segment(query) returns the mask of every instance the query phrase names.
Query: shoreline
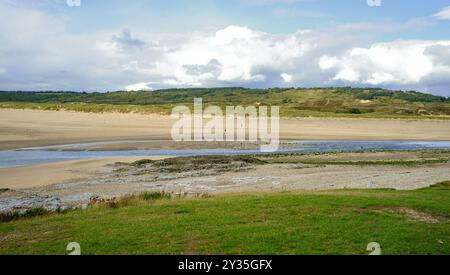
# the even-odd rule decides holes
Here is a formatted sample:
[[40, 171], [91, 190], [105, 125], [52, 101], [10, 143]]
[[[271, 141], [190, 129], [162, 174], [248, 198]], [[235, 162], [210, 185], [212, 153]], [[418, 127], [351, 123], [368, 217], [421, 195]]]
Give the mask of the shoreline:
[[[112, 142], [90, 149], [103, 150], [160, 149], [211, 149], [221, 147], [217, 144], [175, 144], [170, 137], [171, 127], [175, 119], [165, 116], [151, 115], [106, 113], [102, 114], [86, 113], [67, 111], [51, 111], [4, 109], [0, 109], [0, 150], [13, 150], [23, 148], [98, 142]], [[365, 141], [373, 140], [380, 141], [387, 140], [410, 141], [450, 141], [450, 121], [398, 120], [363, 119], [345, 119], [305, 118], [303, 119], [281, 119], [280, 124], [280, 139], [288, 141], [297, 140], [308, 140]], [[43, 186], [77, 180], [90, 176], [104, 169], [106, 165], [125, 159], [123, 158], [103, 158], [89, 159], [12, 168], [0, 169], [0, 188], [12, 188], [16, 189]], [[142, 156], [126, 158], [130, 161], [134, 161], [147, 158]]]
[[0, 189], [8, 189], [15, 190], [44, 187], [56, 184], [63, 184], [69, 182], [76, 182], [87, 178], [101, 172], [105, 173], [113, 169], [109, 166], [115, 163], [124, 162], [132, 162], [144, 159], [159, 160], [171, 157], [169, 156], [150, 156], [146, 157], [128, 157], [108, 158], [88, 159], [58, 162], [26, 166], [7, 168], [0, 169]]
[[[0, 150], [10, 150], [33, 147], [98, 142], [134, 141], [138, 142], [163, 140], [171, 141], [171, 127], [176, 120], [168, 116], [135, 114], [103, 113], [88, 113], [68, 111], [48, 111], [34, 110], [0, 109]], [[353, 140], [357, 141], [378, 140], [423, 141], [450, 141], [450, 120], [415, 120], [347, 118], [282, 118], [280, 122], [280, 139], [288, 141], [297, 140]]]
[[[5, 198], [39, 196], [43, 198], [59, 198], [65, 203], [87, 203], [91, 197], [110, 198], [146, 192], [163, 192], [198, 195], [205, 194], [223, 194], [239, 192], [256, 192], [316, 190], [360, 189], [382, 189], [413, 190], [427, 187], [450, 179], [450, 151], [435, 152], [424, 150], [423, 151], [383, 152], [352, 152], [333, 154], [286, 155], [236, 156], [202, 156], [182, 158], [170, 156], [153, 156], [109, 158], [70, 161], [13, 168], [0, 169], [0, 198]], [[143, 161], [138, 164], [132, 163], [140, 160], [152, 160], [152, 162]]]

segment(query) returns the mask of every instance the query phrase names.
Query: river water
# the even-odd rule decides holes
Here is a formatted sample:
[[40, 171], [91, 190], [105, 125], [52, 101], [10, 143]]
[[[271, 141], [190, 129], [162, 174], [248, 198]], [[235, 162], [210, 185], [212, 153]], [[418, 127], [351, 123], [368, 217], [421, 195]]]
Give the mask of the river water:
[[[139, 150], [117, 151], [82, 151], [83, 147], [89, 147], [95, 145], [108, 144], [106, 142], [102, 143], [76, 144], [58, 146], [54, 146], [14, 150], [0, 151], [0, 168], [6, 168], [73, 160], [115, 157], [150, 156], [185, 156], [208, 155], [228, 155], [251, 154], [261, 154], [260, 150], [207, 149], [185, 150]], [[303, 152], [307, 153], [318, 152], [346, 152], [359, 151], [382, 150], [411, 150], [434, 149], [450, 149], [450, 141], [297, 141], [291, 148], [279, 150], [278, 153], [288, 153]], [[78, 149], [73, 151], [67, 150], [69, 148]]]

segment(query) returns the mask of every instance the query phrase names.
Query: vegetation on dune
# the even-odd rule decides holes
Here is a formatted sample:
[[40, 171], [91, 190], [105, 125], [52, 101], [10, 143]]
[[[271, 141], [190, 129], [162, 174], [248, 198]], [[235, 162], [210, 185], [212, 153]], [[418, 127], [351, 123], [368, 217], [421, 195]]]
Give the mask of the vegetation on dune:
[[92, 206], [87, 209], [23, 219], [0, 224], [0, 254], [66, 254], [65, 248], [69, 242], [80, 242], [82, 254], [367, 254], [367, 243], [376, 242], [382, 244], [382, 254], [450, 254], [450, 203], [448, 181], [429, 188], [412, 191], [378, 190], [348, 190], [296, 193], [246, 194], [190, 199], [169, 198], [163, 194], [149, 194], [131, 197], [113, 205], [107, 203]]
[[0, 108], [15, 108], [53, 110], [66, 110], [90, 112], [127, 112], [170, 114], [173, 107], [182, 104], [192, 107], [194, 97], [202, 98], [205, 105], [217, 105], [223, 108], [230, 105], [282, 106], [280, 112], [283, 117], [353, 117], [406, 118], [435, 117], [450, 116], [450, 98], [415, 92], [391, 91], [382, 89], [356, 88], [314, 88], [302, 89], [298, 88], [270, 89], [219, 88], [203, 89], [174, 89], [153, 91], [129, 92], [87, 93], [61, 92], [0, 92]]

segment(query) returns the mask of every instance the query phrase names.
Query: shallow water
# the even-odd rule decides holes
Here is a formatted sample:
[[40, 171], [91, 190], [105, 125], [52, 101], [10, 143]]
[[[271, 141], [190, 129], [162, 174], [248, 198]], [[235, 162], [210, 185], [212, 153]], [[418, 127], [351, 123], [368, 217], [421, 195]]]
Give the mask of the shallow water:
[[[262, 153], [258, 150], [209, 149], [183, 150], [139, 150], [117, 151], [61, 151], [64, 149], [73, 148], [80, 149], [94, 145], [107, 144], [105, 143], [73, 144], [69, 145], [29, 148], [18, 150], [0, 151], [0, 168], [6, 168], [73, 160], [115, 157], [148, 156], [162, 156], [166, 155], [175, 156], [218, 155], [260, 154]], [[278, 153], [303, 152], [347, 152], [358, 151], [381, 150], [408, 150], [431, 149], [450, 149], [450, 141], [298, 141], [293, 148], [279, 150]], [[61, 149], [59, 151], [54, 149]]]

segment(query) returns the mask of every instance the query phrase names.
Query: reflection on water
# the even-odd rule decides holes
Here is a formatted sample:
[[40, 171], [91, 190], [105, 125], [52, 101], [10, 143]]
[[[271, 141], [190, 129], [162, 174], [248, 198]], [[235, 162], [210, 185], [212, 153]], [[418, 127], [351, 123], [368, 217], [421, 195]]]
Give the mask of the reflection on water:
[[[88, 144], [79, 144], [22, 149], [13, 151], [0, 151], [0, 168], [5, 168], [72, 160], [117, 157], [146, 156], [163, 156], [167, 155], [174, 156], [217, 155], [257, 154], [262, 153], [258, 150], [209, 149], [185, 150], [140, 150], [118, 151], [59, 151], [54, 149], [65, 149], [72, 148], [81, 149], [95, 145], [101, 145], [107, 143], [90, 143]], [[278, 153], [311, 152], [347, 152], [358, 151], [381, 150], [408, 150], [431, 149], [450, 149], [450, 141], [298, 141], [293, 148], [279, 150]]]

